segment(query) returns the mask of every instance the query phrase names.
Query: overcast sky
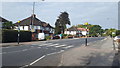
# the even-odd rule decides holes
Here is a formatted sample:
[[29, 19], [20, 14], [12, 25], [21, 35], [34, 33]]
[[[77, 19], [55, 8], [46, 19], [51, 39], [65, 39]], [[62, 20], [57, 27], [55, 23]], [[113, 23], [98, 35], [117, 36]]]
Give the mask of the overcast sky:
[[[104, 29], [107, 28], [116, 28], [117, 30], [118, 26], [118, 3], [116, 2], [36, 2], [35, 5], [35, 13], [37, 17], [38, 18], [42, 21], [44, 21], [51, 24], [53, 27], [57, 18], [60, 14], [60, 12], [64, 12], [65, 11], [69, 13], [69, 17], [71, 22], [71, 26], [74, 25], [80, 24], [84, 24], [86, 22], [90, 23], [88, 24], [101, 25]], [[6, 2], [2, 3], [2, 15], [0, 15], [1, 16], [9, 20], [14, 22], [14, 23], [18, 21], [19, 20], [25, 19], [26, 18], [30, 16], [31, 16], [32, 12], [32, 4], [34, 3], [30, 2]], [[70, 27], [69, 25], [68, 27]]]

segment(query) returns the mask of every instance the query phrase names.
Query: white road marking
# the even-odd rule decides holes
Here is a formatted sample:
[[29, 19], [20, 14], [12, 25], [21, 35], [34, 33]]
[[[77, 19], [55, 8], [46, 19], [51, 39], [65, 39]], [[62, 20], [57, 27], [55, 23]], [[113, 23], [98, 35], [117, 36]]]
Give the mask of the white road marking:
[[40, 48], [42, 47], [37, 47]]
[[33, 47], [35, 46], [30, 46]]
[[62, 50], [58, 52], [54, 52], [46, 55], [51, 55], [59, 53], [64, 52], [64, 50]]
[[52, 45], [48, 45], [47, 47], [59, 45], [60, 44], [50, 44]]
[[69, 48], [74, 47], [72, 45], [70, 46], [64, 47], [62, 47], [66, 49]]
[[13, 53], [19, 52], [26, 51], [34, 49], [37, 49], [35, 48], [31, 48], [29, 49], [25, 49], [17, 51], [8, 52], [4, 52], [1, 54]]
[[46, 55], [49, 55], [56, 54], [58, 52], [54, 52], [52, 53]]
[[78, 38], [72, 38], [75, 39], [80, 39]]
[[23, 51], [27, 51], [29, 49], [23, 49], [25, 50], [21, 50]]
[[52, 44], [53, 43], [46, 43], [48, 44], [44, 43], [46, 44], [41, 44], [37, 46], [44, 46]]
[[33, 62], [28, 65], [33, 65], [34, 64], [46, 56], [47, 55], [43, 55], [43, 56], [39, 58]]
[[57, 47], [63, 47], [68, 45], [60, 45], [58, 46], [54, 46]]

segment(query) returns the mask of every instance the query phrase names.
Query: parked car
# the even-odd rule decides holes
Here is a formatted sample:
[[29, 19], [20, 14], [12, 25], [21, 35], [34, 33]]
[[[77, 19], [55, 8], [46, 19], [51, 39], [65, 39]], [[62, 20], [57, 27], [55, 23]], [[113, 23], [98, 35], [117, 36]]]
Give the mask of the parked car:
[[120, 35], [115, 37], [114, 36], [114, 41], [117, 42], [119, 42], [120, 44]]
[[54, 34], [53, 39], [60, 39], [60, 36], [59, 35], [55, 35]]

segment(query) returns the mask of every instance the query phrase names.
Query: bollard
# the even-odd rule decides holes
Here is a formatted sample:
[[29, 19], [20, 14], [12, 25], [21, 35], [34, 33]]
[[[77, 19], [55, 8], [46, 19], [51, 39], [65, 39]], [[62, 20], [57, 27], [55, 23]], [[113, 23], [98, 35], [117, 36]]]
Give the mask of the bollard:
[[19, 44], [19, 38], [20, 34], [18, 32], [18, 46]]
[[85, 38], [85, 46], [87, 46], [87, 38]]
[[115, 43], [113, 39], [113, 50], [117, 50], [115, 48]]

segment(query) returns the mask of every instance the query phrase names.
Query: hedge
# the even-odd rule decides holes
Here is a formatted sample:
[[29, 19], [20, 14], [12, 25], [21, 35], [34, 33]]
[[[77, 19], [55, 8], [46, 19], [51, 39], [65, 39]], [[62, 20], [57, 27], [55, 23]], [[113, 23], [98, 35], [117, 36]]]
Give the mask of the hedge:
[[[16, 30], [4, 30], [6, 29], [2, 30], [2, 41], [3, 43], [12, 42], [17, 42], [18, 38], [18, 31]], [[20, 35], [19, 39], [20, 37], [20, 42], [24, 42], [31, 41], [32, 35], [33, 34], [29, 31], [20, 31]]]

